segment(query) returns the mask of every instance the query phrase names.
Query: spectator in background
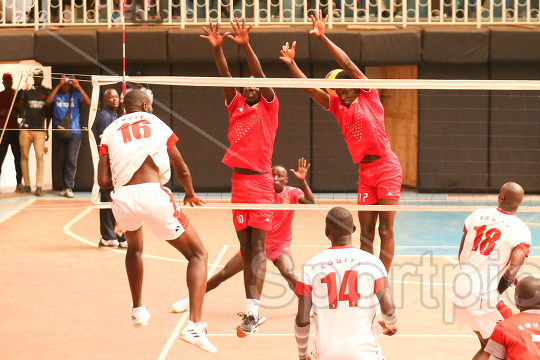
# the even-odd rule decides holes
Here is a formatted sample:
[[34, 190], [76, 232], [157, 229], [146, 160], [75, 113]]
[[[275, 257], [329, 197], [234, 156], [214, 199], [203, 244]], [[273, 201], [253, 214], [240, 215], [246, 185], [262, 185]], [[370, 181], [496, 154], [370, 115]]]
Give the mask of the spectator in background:
[[78, 156], [81, 140], [81, 128], [79, 107], [90, 104], [91, 100], [74, 77], [62, 75], [60, 81], [52, 91], [47, 98], [46, 103], [48, 105], [52, 104], [53, 112], [53, 125], [56, 129], [67, 114], [70, 108], [71, 130], [72, 129], [70, 139], [63, 139], [57, 130], [53, 134], [53, 147], [55, 156], [60, 163], [61, 172], [62, 172], [63, 189], [59, 195], [70, 198], [74, 197], [73, 191], [75, 174], [76, 174]]
[[[16, 172], [16, 177], [17, 183], [16, 192], [24, 192], [24, 187], [22, 183], [21, 154], [21, 150], [19, 140], [19, 135], [18, 131], [19, 127], [17, 120], [19, 112], [16, 106], [12, 106], [13, 100], [17, 91], [13, 89], [13, 79], [11, 73], [4, 73], [2, 77], [2, 82], [4, 86], [4, 91], [0, 92], [0, 135], [5, 126], [5, 130], [2, 140], [0, 143], [0, 174], [1, 172], [1, 168], [8, 150], [8, 146], [11, 146], [11, 150], [13, 154]], [[11, 107], [12, 108], [11, 113], [8, 120], [7, 117]]]
[[[98, 146], [99, 147], [101, 143], [101, 138], [105, 129], [117, 119], [117, 110], [119, 106], [119, 96], [117, 91], [111, 88], [105, 91], [103, 101], [103, 108], [97, 116], [92, 129]], [[115, 219], [111, 208], [107, 209], [100, 209], [100, 228], [101, 238], [98, 245], [100, 247], [113, 247], [117, 246], [123, 249], [127, 248], [127, 243], [124, 235], [118, 236], [115, 232]], [[100, 189], [101, 198], [101, 202], [111, 202], [111, 191], [115, 190], [111, 188]]]
[[48, 129], [50, 122], [50, 113], [49, 108], [46, 104], [46, 100], [51, 90], [42, 86], [43, 76], [43, 71], [40, 70], [33, 75], [34, 83], [34, 87], [22, 93], [21, 98], [18, 102], [18, 107], [22, 110], [23, 121], [19, 137], [21, 153], [21, 166], [25, 184], [23, 192], [31, 192], [30, 184], [29, 157], [29, 151], [33, 143], [36, 159], [36, 196], [44, 196], [42, 188], [44, 168], [44, 155], [45, 143], [48, 138]]

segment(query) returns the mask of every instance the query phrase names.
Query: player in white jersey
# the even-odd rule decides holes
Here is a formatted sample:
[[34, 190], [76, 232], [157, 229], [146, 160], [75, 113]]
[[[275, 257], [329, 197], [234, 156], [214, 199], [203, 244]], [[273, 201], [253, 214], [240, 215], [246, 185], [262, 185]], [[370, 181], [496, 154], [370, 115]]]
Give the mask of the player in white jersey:
[[454, 282], [454, 293], [452, 297], [456, 314], [457, 323], [459, 327], [467, 325], [474, 331], [480, 340], [481, 348], [474, 356], [472, 360], [489, 359], [489, 354], [483, 352], [488, 340], [498, 322], [512, 315], [512, 311], [499, 297], [515, 281], [519, 270], [528, 254], [531, 243], [531, 233], [529, 229], [516, 215], [519, 206], [523, 198], [524, 192], [521, 186], [513, 182], [502, 185], [498, 199], [498, 208], [476, 210], [465, 220], [464, 231], [459, 252], [460, 270]]
[[[309, 260], [304, 266], [295, 291], [299, 298], [298, 311], [295, 322], [295, 333], [300, 359], [343, 360], [378, 360], [385, 359], [376, 340], [376, 305], [380, 304], [383, 320], [378, 323], [383, 327], [385, 336], [396, 334], [398, 313], [393, 301], [385, 267], [381, 261], [374, 255], [352, 246], [352, 233], [356, 230], [351, 213], [342, 207], [335, 207], [327, 214], [325, 233], [332, 243], [332, 247]], [[308, 350], [310, 319], [310, 310], [312, 303], [315, 311], [316, 334], [310, 357]]]
[[143, 237], [142, 226], [143, 222], [150, 226], [157, 237], [168, 242], [188, 259], [187, 280], [191, 302], [190, 320], [180, 335], [181, 339], [209, 352], [218, 351], [206, 338], [206, 323], [201, 322], [202, 306], [206, 287], [207, 267], [207, 252], [195, 230], [183, 212], [178, 208], [170, 190], [163, 186], [170, 178], [170, 161], [172, 163], [176, 174], [185, 191], [184, 204], [201, 205], [205, 202], [195, 195], [189, 170], [175, 144], [178, 139], [171, 129], [152, 113], [151, 99], [143, 92], [134, 89], [125, 96], [124, 103], [127, 114], [111, 123], [102, 136], [98, 169], [98, 181], [101, 188], [114, 188], [112, 195], [112, 210], [119, 226], [125, 234], [128, 244], [125, 263], [133, 301], [132, 320], [135, 327], [147, 326], [150, 315], [142, 303], [143, 263], [142, 259], [143, 245]]

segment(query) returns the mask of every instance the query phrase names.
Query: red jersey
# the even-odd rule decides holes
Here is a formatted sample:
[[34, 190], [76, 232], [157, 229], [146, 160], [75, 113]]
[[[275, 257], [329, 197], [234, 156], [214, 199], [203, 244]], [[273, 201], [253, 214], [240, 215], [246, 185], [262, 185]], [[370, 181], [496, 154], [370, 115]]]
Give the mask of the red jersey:
[[[286, 243], [287, 247], [292, 242], [292, 223], [294, 215], [294, 210], [277, 210], [273, 211], [272, 226], [272, 230], [268, 234], [266, 240], [266, 247], [271, 248]], [[275, 204], [298, 204], [299, 197], [304, 196], [304, 192], [300, 189], [295, 187], [285, 186], [283, 191], [279, 194], [275, 194]]]
[[540, 310], [527, 310], [513, 316], [498, 323], [494, 330], [486, 347], [485, 351], [500, 359], [517, 360], [527, 360], [540, 359]]
[[390, 142], [386, 134], [384, 120], [384, 109], [379, 97], [378, 91], [374, 89], [367, 91], [360, 89], [358, 98], [348, 107], [342, 105], [338, 96], [329, 94], [330, 102], [329, 111], [335, 116], [340, 126], [354, 163], [360, 163], [366, 154], [382, 156], [391, 151]]
[[[3, 128], [6, 120], [7, 114], [10, 108], [15, 94], [15, 90], [11, 90], [11, 93], [6, 90], [0, 92], [0, 113], [6, 113], [0, 117], [0, 128]], [[18, 129], [19, 127], [17, 120], [17, 116], [18, 112], [16, 107], [14, 103], [6, 129]]]
[[222, 160], [223, 163], [232, 168], [242, 168], [249, 169], [260, 172], [270, 172], [272, 164], [271, 160], [273, 152], [274, 141], [278, 125], [278, 118], [279, 102], [275, 93], [273, 101], [269, 102], [262, 96], [258, 103], [252, 106], [247, 105], [244, 97], [237, 91], [235, 96], [231, 103], [227, 105], [230, 119], [228, 134], [230, 146]]

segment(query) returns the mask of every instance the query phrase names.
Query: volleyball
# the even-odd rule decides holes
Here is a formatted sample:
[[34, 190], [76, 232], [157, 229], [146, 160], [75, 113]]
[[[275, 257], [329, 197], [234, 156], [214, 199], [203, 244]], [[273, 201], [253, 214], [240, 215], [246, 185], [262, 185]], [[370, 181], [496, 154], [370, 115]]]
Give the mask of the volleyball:
[[[325, 79], [335, 79], [338, 74], [344, 70], [341, 69], [335, 69], [331, 71], [325, 76]], [[330, 88], [326, 88], [326, 89], [328, 93], [333, 95], [337, 95], [335, 89]]]

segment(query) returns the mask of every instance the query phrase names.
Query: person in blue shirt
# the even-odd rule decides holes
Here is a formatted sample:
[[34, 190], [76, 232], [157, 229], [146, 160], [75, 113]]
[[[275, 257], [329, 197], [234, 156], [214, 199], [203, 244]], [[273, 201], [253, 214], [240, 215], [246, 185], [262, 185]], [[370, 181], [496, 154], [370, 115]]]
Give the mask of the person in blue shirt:
[[89, 105], [91, 101], [78, 82], [74, 77], [63, 75], [59, 82], [46, 99], [46, 105], [52, 105], [53, 111], [53, 127], [57, 130], [59, 125], [67, 114], [69, 107], [71, 107], [70, 117], [72, 130], [70, 139], [61, 138], [58, 131], [53, 131], [53, 150], [60, 164], [62, 175], [63, 189], [59, 196], [74, 197], [73, 191], [78, 155], [82, 137], [79, 106]]
[[[101, 138], [104, 131], [110, 124], [116, 120], [117, 116], [117, 110], [119, 106], [119, 97], [118, 92], [114, 89], [110, 88], [105, 91], [103, 99], [103, 107], [96, 117], [96, 119], [92, 128], [98, 147], [101, 145]], [[111, 209], [100, 209], [100, 228], [101, 238], [98, 244], [99, 247], [116, 247], [123, 249], [127, 248], [127, 244], [125, 236], [123, 234], [118, 236], [115, 231], [115, 219]], [[101, 202], [111, 202], [111, 199], [110, 195], [114, 188], [110, 188], [106, 189], [100, 189], [101, 198]]]

